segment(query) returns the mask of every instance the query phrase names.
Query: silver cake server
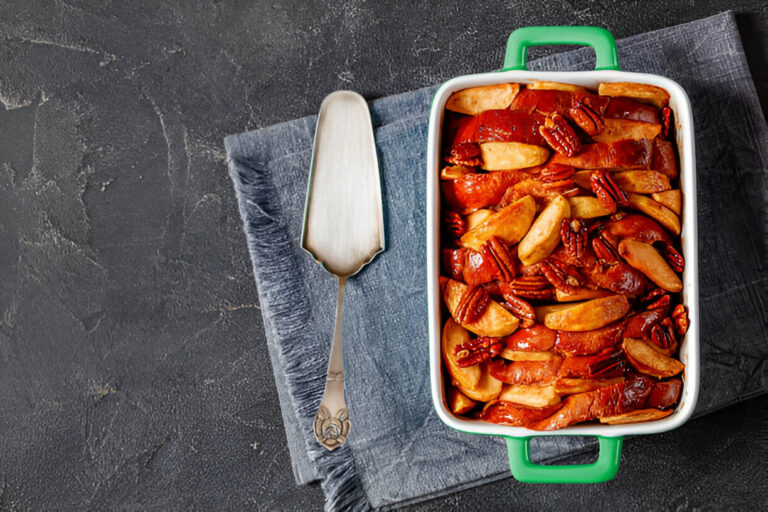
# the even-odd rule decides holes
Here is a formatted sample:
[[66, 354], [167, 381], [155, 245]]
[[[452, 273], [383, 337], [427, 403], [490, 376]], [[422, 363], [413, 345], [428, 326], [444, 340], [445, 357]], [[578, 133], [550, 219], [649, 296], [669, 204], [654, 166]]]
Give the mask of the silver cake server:
[[338, 277], [338, 292], [335, 328], [329, 361], [325, 392], [314, 421], [314, 432], [319, 442], [329, 450], [334, 450], [346, 441], [351, 426], [345, 400], [342, 348], [342, 303], [344, 287], [348, 277], [353, 275], [384, 249], [384, 231], [379, 169], [369, 109], [363, 97], [351, 91], [337, 91], [327, 96], [322, 103], [317, 122], [302, 234], [302, 247], [330, 272]]

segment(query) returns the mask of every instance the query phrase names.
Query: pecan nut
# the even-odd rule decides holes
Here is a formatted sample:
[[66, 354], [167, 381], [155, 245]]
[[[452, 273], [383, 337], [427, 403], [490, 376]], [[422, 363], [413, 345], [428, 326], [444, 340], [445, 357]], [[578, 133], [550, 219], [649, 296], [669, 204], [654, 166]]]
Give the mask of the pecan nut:
[[[575, 175], [575, 169], [573, 166], [562, 164], [550, 164], [541, 170], [539, 177], [539, 181], [546, 183], [552, 183], [570, 179]], [[572, 179], [570, 183], [574, 183]]]
[[522, 276], [512, 279], [502, 290], [506, 289], [508, 294], [510, 293], [522, 298], [531, 299], [551, 299], [553, 296], [553, 288], [549, 281], [542, 275], [535, 275], [531, 276]]
[[601, 117], [592, 108], [581, 102], [579, 102], [569, 110], [569, 113], [574, 122], [586, 133], [591, 136], [599, 134], [603, 129], [605, 125]]
[[682, 273], [685, 267], [685, 261], [681, 253], [676, 250], [672, 244], [659, 242], [661, 249], [660, 253], [673, 270], [678, 273]]
[[471, 287], [463, 294], [453, 314], [454, 318], [459, 324], [463, 325], [475, 322], [483, 315], [490, 302], [490, 296], [482, 287]]
[[510, 281], [516, 276], [516, 267], [515, 262], [511, 254], [498, 237], [494, 236], [481, 247], [481, 253], [484, 260], [493, 264], [496, 269], [496, 276], [498, 280], [505, 283]]
[[619, 254], [616, 245], [611, 236], [604, 232], [600, 232], [592, 241], [592, 249], [601, 264], [611, 266], [616, 264], [619, 260]]
[[666, 291], [658, 287], [652, 290], [643, 296], [638, 301], [638, 305], [646, 310], [661, 309], [668, 310], [671, 300], [670, 296]]
[[570, 157], [576, 156], [581, 149], [581, 143], [576, 133], [561, 114], [555, 113], [545, 119], [545, 123], [539, 127], [539, 132], [551, 148], [558, 153]]
[[651, 341], [666, 355], [671, 355], [677, 348], [677, 342], [672, 322], [669, 318], [666, 318], [659, 323], [653, 326], [650, 337]]
[[553, 257], [549, 257], [540, 263], [542, 272], [545, 278], [557, 289], [566, 293], [575, 293], [582, 285], [583, 280], [577, 268]]
[[562, 242], [568, 254], [577, 261], [580, 262], [586, 249], [588, 234], [588, 228], [584, 222], [576, 218], [565, 218], [562, 222], [560, 232]]
[[451, 211], [446, 211], [443, 216], [443, 225], [448, 235], [454, 239], [459, 239], [466, 231], [466, 222], [457, 212]]
[[690, 323], [689, 320], [687, 309], [684, 305], [678, 304], [674, 309], [671, 316], [675, 328], [675, 332], [681, 336], [685, 335], [688, 329]]
[[623, 350], [620, 350], [611, 352], [606, 350], [605, 352], [593, 357], [591, 361], [588, 364], [588, 377], [591, 378], [604, 374], [612, 370], [618, 369], [626, 364], [626, 361]]
[[488, 360], [497, 355], [503, 350], [504, 346], [503, 338], [485, 337], [478, 337], [460, 345], [455, 348], [455, 354], [457, 361], [458, 367], [466, 367], [481, 363]]
[[661, 137], [666, 140], [670, 134], [673, 127], [673, 113], [672, 109], [668, 105], [661, 110], [660, 115], [660, 119], [662, 128], [661, 133]]
[[482, 165], [481, 153], [479, 144], [472, 142], [466, 142], [464, 143], [456, 144], [450, 148], [449, 156], [445, 157], [445, 160], [450, 163], [456, 165], [461, 165], [467, 167], [476, 167]]
[[612, 213], [615, 213], [618, 205], [626, 207], [629, 203], [629, 198], [625, 192], [620, 188], [605, 170], [597, 170], [592, 173], [590, 177], [590, 184], [593, 192], [600, 201], [603, 206]]
[[505, 301], [502, 305], [521, 320], [520, 327], [525, 328], [531, 327], [535, 323], [536, 319], [535, 311], [531, 304], [511, 292], [508, 286], [499, 287], [502, 292]]

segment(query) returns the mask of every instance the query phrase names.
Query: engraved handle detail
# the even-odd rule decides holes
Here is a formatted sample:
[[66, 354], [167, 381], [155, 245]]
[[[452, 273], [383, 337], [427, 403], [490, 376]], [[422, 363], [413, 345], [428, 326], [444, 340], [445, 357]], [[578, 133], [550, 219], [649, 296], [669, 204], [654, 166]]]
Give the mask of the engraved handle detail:
[[343, 292], [347, 277], [339, 277], [339, 283], [335, 327], [328, 367], [326, 384], [324, 394], [314, 421], [314, 432], [318, 441], [329, 450], [334, 450], [340, 446], [346, 441], [350, 428], [350, 422], [344, 395], [344, 381], [342, 347], [342, 312]]

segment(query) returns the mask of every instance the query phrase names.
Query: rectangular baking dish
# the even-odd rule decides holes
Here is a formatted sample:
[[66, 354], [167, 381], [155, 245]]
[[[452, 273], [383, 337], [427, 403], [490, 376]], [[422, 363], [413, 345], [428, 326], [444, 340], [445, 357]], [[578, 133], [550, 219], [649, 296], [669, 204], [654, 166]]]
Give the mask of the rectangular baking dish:
[[[658, 433], [677, 428], [690, 418], [696, 403], [699, 386], [699, 326], [695, 157], [693, 121], [689, 99], [680, 85], [670, 79], [656, 75], [620, 71], [614, 38], [607, 30], [596, 27], [527, 27], [515, 31], [509, 36], [504, 66], [501, 71], [461, 76], [450, 80], [441, 85], [435, 94], [431, 107], [428, 136], [426, 189], [427, 203], [426, 216], [428, 305], [430, 350], [430, 377], [433, 402], [438, 415], [446, 425], [466, 433], [503, 436], [507, 441], [510, 467], [514, 477], [520, 481], [543, 483], [593, 483], [612, 479], [618, 470], [623, 436]], [[440, 190], [439, 183], [442, 119], [446, 101], [453, 92], [470, 87], [503, 83], [528, 83], [534, 80], [570, 83], [594, 89], [602, 82], [635, 82], [658, 86], [668, 91], [676, 125], [676, 140], [680, 162], [680, 184], [683, 195], [683, 206], [681, 242], [686, 265], [683, 275], [683, 301], [689, 310], [690, 327], [681, 345], [680, 358], [685, 365], [680, 403], [674, 413], [664, 419], [652, 422], [621, 425], [581, 425], [544, 433], [527, 429], [456, 417], [447, 408], [440, 350], [441, 329], [445, 319], [441, 317], [441, 300], [438, 279], [440, 272]], [[597, 436], [601, 447], [598, 459], [594, 464], [555, 466], [533, 464], [530, 460], [528, 440], [533, 436]], [[551, 44], [588, 45], [594, 48], [596, 55], [596, 70], [583, 72], [529, 72], [525, 65], [528, 46]]]

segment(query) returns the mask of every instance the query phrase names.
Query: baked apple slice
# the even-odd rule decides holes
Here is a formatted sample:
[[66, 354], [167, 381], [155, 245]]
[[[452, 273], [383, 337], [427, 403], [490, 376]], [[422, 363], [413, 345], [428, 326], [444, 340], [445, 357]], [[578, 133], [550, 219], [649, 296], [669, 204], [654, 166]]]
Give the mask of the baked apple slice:
[[555, 299], [559, 302], [570, 302], [587, 300], [604, 297], [611, 295], [613, 294], [609, 291], [604, 289], [594, 288], [580, 288], [572, 292], [567, 292], [559, 289], [555, 289]]
[[661, 204], [648, 197], [639, 194], [629, 193], [629, 207], [640, 211], [650, 216], [676, 236], [681, 234], [681, 226], [679, 217], [672, 211]]
[[680, 189], [676, 189], [672, 190], [668, 190], [661, 192], [652, 193], [651, 198], [672, 211], [679, 216], [682, 212], [682, 195]]
[[520, 88], [519, 84], [504, 83], [464, 89], [451, 94], [446, 103], [445, 109], [463, 114], [474, 115], [487, 110], [500, 109], [505, 109], [510, 105]]
[[[610, 215], [611, 212], [606, 208], [600, 200], [592, 196], [577, 196], [568, 198], [568, 200], [571, 210], [571, 216], [577, 218], [588, 219], [603, 216]], [[584, 188], [589, 188], [589, 176], [590, 172], [586, 170], [587, 180], [587, 186]], [[575, 176], [581, 174], [576, 172]]]
[[650, 104], [658, 108], [662, 108], [668, 105], [670, 97], [669, 93], [665, 90], [659, 87], [647, 84], [627, 82], [617, 82], [613, 83], [599, 83], [598, 92], [600, 96], [605, 96], [627, 98], [645, 103]]
[[607, 297], [595, 299], [557, 311], [549, 313], [545, 316], [544, 322], [546, 326], [552, 329], [567, 331], [589, 331], [601, 328], [623, 317], [630, 310], [630, 305], [626, 296], [622, 295], [615, 295]]
[[[519, 325], [519, 319], [493, 300], [489, 300], [485, 309], [478, 319], [460, 325], [479, 336], [502, 337], [513, 333]], [[440, 282], [443, 298], [448, 309], [454, 318], [464, 295], [470, 292], [470, 287], [458, 281], [440, 276]]]
[[622, 171], [620, 172], [612, 173], [611, 177], [621, 189], [628, 193], [649, 194], [669, 190], [671, 187], [669, 178], [664, 174], [654, 171]]
[[469, 398], [456, 388], [452, 387], [448, 391], [448, 404], [451, 411], [455, 414], [465, 414], [475, 407], [477, 403]]
[[619, 424], [627, 424], [652, 421], [660, 420], [668, 416], [674, 412], [672, 409], [665, 411], [653, 408], [648, 409], [642, 409], [616, 415], [600, 417], [599, 419], [601, 423], [614, 425]]
[[556, 393], [554, 384], [541, 386], [533, 385], [504, 385], [498, 397], [501, 400], [531, 407], [541, 408], [557, 404], [560, 400], [560, 396]]
[[476, 386], [470, 389], [457, 385], [458, 389], [470, 399], [480, 402], [487, 402], [496, 399], [499, 395], [502, 389], [502, 382], [493, 377], [490, 373], [487, 361], [479, 365], [481, 370], [480, 379]]
[[624, 258], [627, 263], [644, 274], [657, 285], [665, 290], [675, 293], [682, 291], [683, 285], [679, 277], [662, 256], [652, 245], [638, 240], [625, 239], [620, 242], [618, 247], [619, 255]]
[[617, 119], [603, 118], [604, 127], [600, 132], [591, 136], [596, 142], [605, 143], [614, 142], [619, 140], [632, 139], [645, 139], [652, 140], [660, 134], [661, 130], [661, 125], [656, 123], [650, 123], [626, 119]]
[[685, 367], [683, 363], [671, 357], [666, 356], [657, 351], [650, 343], [644, 340], [635, 338], [625, 338], [622, 344], [622, 347], [628, 360], [639, 372], [659, 378], [663, 378], [672, 377], [682, 372]]
[[571, 378], [561, 378], [556, 381], [555, 386], [556, 392], [560, 395], [568, 395], [592, 391], [615, 384], [625, 382], [624, 376], [610, 379]]
[[494, 423], [503, 424], [513, 426], [524, 426], [550, 416], [560, 407], [559, 403], [549, 407], [539, 408], [529, 407], [506, 401], [498, 400], [487, 403], [480, 415], [480, 419]]
[[561, 311], [575, 306], [580, 304], [584, 304], [586, 301], [581, 302], [563, 303], [546, 304], [534, 307], [537, 322], [544, 324], [546, 316], [551, 313]]
[[499, 355], [504, 359], [510, 361], [549, 361], [561, 357], [550, 351], [536, 351], [514, 350], [505, 347]]
[[556, 82], [535, 80], [525, 86], [528, 90], [550, 90], [583, 93], [588, 93], [589, 91], [583, 87], [571, 84]]
[[560, 230], [563, 219], [571, 216], [569, 201], [561, 195], [557, 195], [542, 211], [530, 227], [527, 233], [521, 241], [518, 247], [518, 257], [524, 265], [532, 265], [541, 261], [552, 253], [560, 241]]
[[537, 166], [543, 164], [549, 158], [549, 149], [540, 146], [518, 142], [484, 142], [480, 144], [480, 150], [483, 163], [481, 168], [491, 171], [497, 171], [527, 168]]
[[495, 213], [462, 236], [460, 241], [463, 246], [479, 251], [484, 243], [495, 236], [509, 245], [517, 243], [525, 236], [532, 224], [536, 211], [536, 204], [532, 196], [527, 195]]
[[443, 360], [447, 369], [453, 380], [457, 385], [461, 385], [465, 389], [472, 389], [478, 386], [481, 375], [481, 370], [479, 365], [475, 365], [463, 367], [459, 366], [456, 355], [456, 348], [470, 341], [470, 336], [466, 329], [457, 324], [452, 318], [449, 318], [445, 324], [442, 332], [441, 343], [441, 349]]

